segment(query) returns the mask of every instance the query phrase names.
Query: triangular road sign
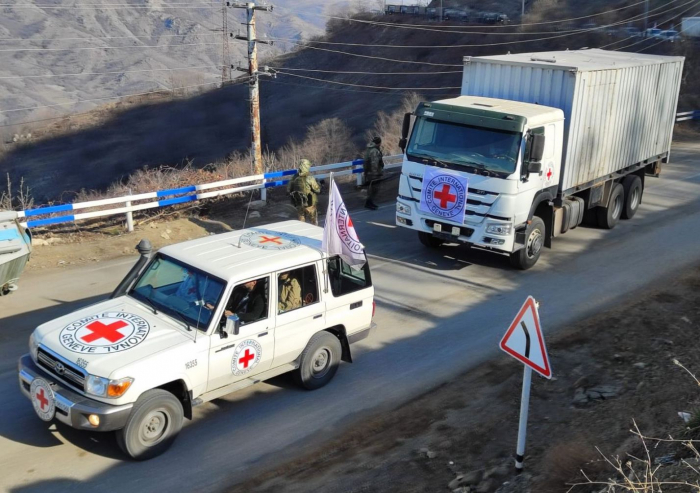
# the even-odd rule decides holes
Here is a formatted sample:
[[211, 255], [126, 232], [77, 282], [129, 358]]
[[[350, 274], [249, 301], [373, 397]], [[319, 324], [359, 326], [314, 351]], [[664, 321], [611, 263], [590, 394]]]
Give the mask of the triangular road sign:
[[545, 345], [535, 300], [531, 295], [526, 301], [510, 326], [500, 343], [500, 348], [507, 353], [547, 378], [551, 378], [552, 373]]

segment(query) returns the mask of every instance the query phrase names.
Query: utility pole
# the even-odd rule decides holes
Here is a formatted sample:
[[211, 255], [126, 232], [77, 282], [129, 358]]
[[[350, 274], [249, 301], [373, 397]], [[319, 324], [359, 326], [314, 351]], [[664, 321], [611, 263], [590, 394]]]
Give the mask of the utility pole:
[[222, 87], [231, 80], [231, 65], [229, 45], [229, 38], [230, 34], [228, 28], [228, 12], [226, 3], [222, 2], [222, 15], [223, 19], [222, 24], [222, 33], [223, 37], [222, 52], [222, 80], [221, 85]]
[[645, 3], [644, 24], [644, 31], [643, 35], [645, 38], [647, 34], [648, 24], [649, 4], [649, 0], [646, 0]]
[[[273, 6], [263, 5], [256, 5], [255, 1], [244, 3], [226, 3], [232, 7], [246, 9], [247, 17], [246, 21], [247, 31], [246, 36], [236, 35], [236, 39], [245, 40], [248, 44], [248, 66], [247, 70], [240, 67], [236, 69], [248, 72], [249, 76], [249, 91], [251, 134], [251, 153], [254, 175], [263, 174], [262, 152], [260, 128], [259, 75], [272, 75], [267, 68], [262, 72], [258, 71], [257, 48], [257, 43], [272, 44], [272, 41], [256, 40], [255, 10], [260, 10], [269, 12], [273, 10]], [[261, 195], [262, 200], [265, 200], [265, 190], [263, 189]]]

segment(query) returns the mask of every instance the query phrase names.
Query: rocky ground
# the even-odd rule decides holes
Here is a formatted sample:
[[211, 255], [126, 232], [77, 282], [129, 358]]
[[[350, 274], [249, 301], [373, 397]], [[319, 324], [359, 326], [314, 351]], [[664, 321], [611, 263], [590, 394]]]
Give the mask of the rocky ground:
[[[700, 464], [696, 450], [686, 441], [700, 437], [697, 427], [700, 423], [698, 382], [673, 361], [678, 361], [694, 373], [700, 372], [700, 343], [697, 336], [700, 319], [700, 266], [631, 297], [631, 302], [576, 324], [547, 341], [554, 374], [553, 379], [533, 378], [525, 473], [516, 477], [513, 467], [523, 366], [506, 355], [479, 367], [390, 412], [383, 413], [295, 461], [257, 475], [254, 480], [231, 487], [230, 492], [369, 492], [379, 491], [422, 492], [451, 491], [455, 493], [594, 492], [685, 492], [700, 491]], [[687, 425], [678, 413], [689, 412], [692, 421]], [[609, 484], [628, 485], [611, 489]], [[547, 331], [547, 319], [541, 322]]]

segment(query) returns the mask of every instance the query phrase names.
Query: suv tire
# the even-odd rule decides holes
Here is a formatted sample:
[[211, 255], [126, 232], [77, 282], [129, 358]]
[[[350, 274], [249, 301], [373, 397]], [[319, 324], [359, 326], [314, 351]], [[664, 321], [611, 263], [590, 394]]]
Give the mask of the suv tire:
[[314, 390], [322, 387], [328, 383], [333, 377], [337, 371], [342, 354], [342, 348], [338, 337], [328, 332], [324, 331], [315, 334], [311, 339], [302, 353], [300, 357], [300, 366], [294, 373], [294, 377], [296, 381], [300, 386], [309, 390]]
[[181, 402], [170, 392], [160, 389], [152, 389], [142, 394], [136, 402], [123, 429], [117, 431], [117, 441], [121, 449], [131, 458], [139, 461], [151, 459], [163, 453], [171, 446], [182, 427], [184, 414]]

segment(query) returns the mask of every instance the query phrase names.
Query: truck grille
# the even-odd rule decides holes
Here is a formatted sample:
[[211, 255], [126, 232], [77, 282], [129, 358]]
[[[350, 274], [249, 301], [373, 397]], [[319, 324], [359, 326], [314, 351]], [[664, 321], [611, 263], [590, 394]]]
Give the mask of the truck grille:
[[74, 385], [81, 390], [84, 390], [85, 380], [85, 373], [80, 369], [69, 363], [50, 354], [39, 348], [38, 353], [38, 362], [41, 367], [53, 375]]

